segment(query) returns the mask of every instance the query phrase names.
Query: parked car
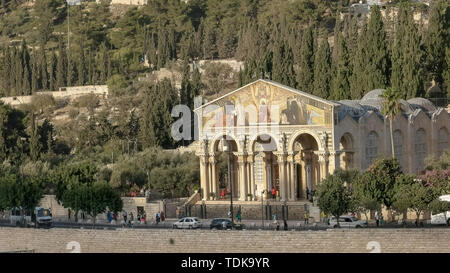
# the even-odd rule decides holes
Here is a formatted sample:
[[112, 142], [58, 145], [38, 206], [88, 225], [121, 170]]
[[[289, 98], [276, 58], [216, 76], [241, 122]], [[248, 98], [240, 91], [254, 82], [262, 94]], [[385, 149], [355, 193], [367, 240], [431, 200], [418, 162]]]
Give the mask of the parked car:
[[234, 229], [240, 230], [244, 228], [244, 226], [245, 225], [241, 224], [232, 223], [230, 219], [224, 218], [216, 218], [212, 220], [210, 225], [210, 229], [214, 229], [223, 230], [225, 224], [225, 229], [231, 229], [233, 226], [233, 230]]
[[[440, 225], [447, 224], [449, 227], [450, 225], [450, 211], [446, 211], [446, 212], [435, 214], [432, 213], [431, 216], [431, 224], [435, 224], [437, 225], [442, 224]], [[439, 200], [445, 202], [450, 202], [450, 195], [443, 195], [439, 197]]]
[[[339, 219], [339, 226], [343, 228], [359, 228], [368, 227], [368, 225], [367, 221], [364, 221], [357, 218], [353, 216], [340, 216]], [[335, 217], [334, 216], [330, 219], [329, 224], [331, 227], [336, 228], [338, 227], [337, 222]]]
[[181, 219], [180, 219], [174, 223], [173, 224], [173, 228], [176, 229], [196, 229], [201, 227], [202, 225], [202, 223], [195, 217], [185, 217]]

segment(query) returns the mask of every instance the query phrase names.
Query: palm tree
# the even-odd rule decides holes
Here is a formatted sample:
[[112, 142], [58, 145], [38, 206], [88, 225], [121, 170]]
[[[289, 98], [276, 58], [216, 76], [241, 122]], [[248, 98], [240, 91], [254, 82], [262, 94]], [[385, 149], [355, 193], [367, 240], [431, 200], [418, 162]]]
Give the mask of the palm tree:
[[396, 91], [390, 87], [387, 87], [381, 96], [383, 99], [383, 106], [382, 113], [383, 115], [388, 117], [390, 124], [390, 138], [391, 144], [392, 158], [395, 158], [394, 146], [393, 135], [393, 130], [392, 126], [393, 120], [395, 117], [400, 111], [401, 110], [400, 105], [401, 93]]

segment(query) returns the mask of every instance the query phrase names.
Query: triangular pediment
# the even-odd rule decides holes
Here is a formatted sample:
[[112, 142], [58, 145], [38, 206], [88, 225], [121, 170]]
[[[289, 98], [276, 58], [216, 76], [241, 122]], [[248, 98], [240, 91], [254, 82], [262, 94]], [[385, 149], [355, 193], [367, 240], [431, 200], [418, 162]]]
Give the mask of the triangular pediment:
[[[216, 127], [227, 127], [265, 123], [288, 125], [331, 125], [332, 121], [332, 108], [339, 105], [335, 103], [301, 91], [272, 81], [260, 79], [244, 86], [210, 102], [194, 110], [203, 117], [203, 124], [207, 123]], [[226, 126], [221, 126], [221, 124], [229, 124]]]

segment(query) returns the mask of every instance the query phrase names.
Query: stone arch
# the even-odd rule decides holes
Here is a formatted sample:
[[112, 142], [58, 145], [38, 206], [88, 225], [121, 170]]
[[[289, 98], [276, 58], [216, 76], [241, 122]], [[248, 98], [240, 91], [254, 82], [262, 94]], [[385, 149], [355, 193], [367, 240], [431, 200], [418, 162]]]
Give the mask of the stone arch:
[[224, 133], [219, 133], [221, 134], [217, 134], [210, 142], [210, 145], [209, 150], [210, 154], [213, 154], [217, 152], [218, 150], [218, 146], [220, 142], [224, 137], [229, 139], [228, 140], [233, 140], [235, 146], [237, 146], [233, 150], [237, 151], [241, 151], [241, 147], [240, 146], [239, 141], [237, 141], [237, 137], [232, 134]]
[[354, 148], [354, 138], [352, 134], [348, 132], [345, 132], [341, 137], [339, 143], [339, 150], [341, 151], [340, 158], [341, 168], [344, 169], [348, 169], [353, 168], [353, 164]]
[[249, 145], [248, 147], [251, 152], [256, 152], [255, 148], [255, 144], [260, 140], [264, 140], [265, 135], [266, 136], [270, 138], [270, 140], [273, 140], [273, 143], [270, 144], [271, 146], [274, 145], [275, 149], [270, 151], [274, 151], [277, 149], [278, 145], [278, 140], [273, 134], [264, 132], [256, 135], [250, 140]]
[[417, 173], [420, 170], [424, 167], [424, 161], [427, 155], [428, 150], [427, 147], [427, 137], [426, 132], [424, 128], [421, 127], [415, 131], [414, 140], [414, 150], [415, 156], [414, 160], [416, 164], [415, 169]]
[[298, 137], [304, 134], [310, 135], [310, 136], [314, 138], [317, 144], [318, 151], [319, 150], [324, 150], [324, 148], [325, 144], [323, 143], [318, 135], [318, 134], [311, 130], [300, 130], [291, 135], [288, 146], [288, 151], [291, 152], [295, 152], [295, 147], [294, 147], [296, 140], [297, 142]]
[[395, 158], [396, 158], [401, 166], [403, 166], [403, 158], [404, 140], [404, 136], [401, 130], [399, 129], [397, 129], [393, 131], [394, 151]]
[[440, 156], [443, 152], [445, 150], [449, 148], [449, 134], [447, 128], [444, 126], [439, 129], [438, 149], [438, 156]]
[[374, 159], [379, 156], [380, 150], [379, 152], [380, 144], [380, 138], [377, 132], [373, 130], [367, 134], [367, 137], [365, 145], [365, 159], [367, 167], [371, 165]]

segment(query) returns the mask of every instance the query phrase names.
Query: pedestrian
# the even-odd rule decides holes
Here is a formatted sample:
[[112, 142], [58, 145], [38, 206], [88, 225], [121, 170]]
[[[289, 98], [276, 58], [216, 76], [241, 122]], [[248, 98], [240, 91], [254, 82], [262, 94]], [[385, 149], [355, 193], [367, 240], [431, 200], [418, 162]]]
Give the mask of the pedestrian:
[[275, 199], [276, 197], [276, 191], [274, 187], [272, 187], [271, 194], [272, 194], [272, 198]]
[[384, 219], [382, 213], [380, 216], [380, 225], [381, 227], [384, 223]]
[[161, 221], [162, 222], [166, 221], [165, 220], [165, 215], [163, 211], [160, 213]]
[[222, 191], [221, 196], [223, 200], [225, 197], [225, 189], [222, 189]]
[[326, 219], [327, 216], [325, 212], [323, 210], [321, 214], [322, 218], [322, 221], [323, 223], [327, 223], [327, 217]]
[[141, 222], [142, 220], [144, 224], [147, 224], [146, 219], [146, 213], [144, 210], [143, 215], [141, 219]]
[[241, 211], [238, 211], [237, 216], [238, 223], [239, 222], [241, 222], [241, 216], [242, 218]]
[[309, 216], [308, 212], [305, 212], [304, 215], [304, 223], [305, 225], [309, 224]]
[[132, 224], [133, 224], [134, 218], [133, 212], [130, 212], [129, 214], [130, 216], [129, 223]]
[[375, 214], [376, 226], [379, 227], [379, 218], [378, 211], [376, 211]]
[[125, 225], [127, 222], [127, 212], [125, 211], [124, 210], [122, 214], [124, 221]]
[[156, 224], [158, 224], [160, 220], [160, 214], [158, 211], [156, 214], [155, 220], [156, 218]]
[[69, 207], [68, 212], [68, 219], [70, 222], [71, 216], [71, 210]]
[[287, 231], [288, 229], [287, 221], [285, 219], [284, 221], [284, 230]]
[[232, 216], [231, 211], [228, 212], [228, 217], [231, 218]]
[[305, 199], [309, 200], [310, 198], [310, 192], [308, 186], [306, 189], [306, 196], [307, 198]]
[[111, 223], [112, 219], [112, 216], [110, 211], [108, 209], [107, 215], [108, 223]]
[[141, 220], [141, 215], [139, 212], [137, 215], [137, 220], [140, 224]]
[[278, 221], [276, 221], [276, 230], [279, 231], [280, 225]]

